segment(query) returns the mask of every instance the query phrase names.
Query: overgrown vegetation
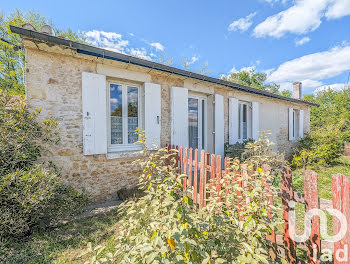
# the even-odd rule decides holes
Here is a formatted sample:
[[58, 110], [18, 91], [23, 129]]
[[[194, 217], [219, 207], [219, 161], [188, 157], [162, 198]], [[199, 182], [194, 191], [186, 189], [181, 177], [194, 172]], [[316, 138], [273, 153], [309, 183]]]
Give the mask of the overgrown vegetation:
[[[181, 175], [174, 166], [176, 149], [169, 153], [167, 149], [161, 149], [155, 152], [147, 153], [146, 158], [138, 162], [143, 167], [143, 172], [140, 176], [140, 187], [145, 193], [144, 197], [124, 203], [120, 209], [124, 216], [120, 223], [120, 231], [116, 236], [116, 250], [107, 250], [101, 245], [94, 248], [90, 244], [85, 254], [92, 254], [90, 258], [91, 263], [105, 262], [126, 263], [230, 263], [234, 261], [241, 263], [267, 263], [268, 256], [267, 251], [268, 245], [265, 237], [276, 223], [270, 223], [268, 219], [268, 212], [270, 207], [274, 215], [274, 208], [269, 204], [268, 195], [275, 195], [275, 188], [266, 189], [265, 180], [270, 183], [273, 177], [270, 173], [264, 172], [260, 167], [266, 158], [262, 156], [259, 160], [257, 153], [262, 153], [266, 143], [256, 143], [250, 150], [250, 157], [245, 165], [241, 165], [238, 159], [231, 159], [229, 171], [219, 183], [226, 187], [218, 192], [215, 185], [219, 182], [210, 182], [207, 187], [210, 194], [204, 207], [200, 208], [194, 203], [189, 194], [193, 194], [193, 190], [183, 190], [183, 179], [186, 175]], [[241, 173], [245, 166], [252, 171], [250, 176], [246, 173]], [[241, 182], [246, 182], [246, 188], [241, 188]]]
[[44, 227], [58, 222], [84, 204], [86, 200], [84, 195], [65, 185], [60, 180], [58, 171], [52, 163], [39, 161], [41, 154], [45, 147], [55, 143], [59, 140], [56, 129], [57, 123], [51, 120], [38, 121], [38, 117], [39, 111], [29, 112], [21, 96], [10, 96], [7, 91], [0, 91], [0, 205], [0, 236], [10, 238], [20, 238], [32, 232], [36, 227]]
[[8, 90], [13, 93], [24, 94], [24, 86], [23, 82], [24, 70], [24, 52], [21, 46], [21, 40], [19, 35], [15, 34], [10, 31], [10, 25], [21, 26], [26, 23], [30, 23], [32, 25], [39, 31], [43, 25], [48, 24], [53, 25], [57, 35], [60, 35], [68, 39], [76, 41], [84, 42], [85, 38], [83, 34], [74, 32], [70, 29], [65, 30], [55, 27], [51, 21], [43, 15], [34, 11], [22, 12], [18, 9], [7, 16], [2, 12], [0, 15], [0, 38], [3, 39], [0, 43], [0, 89], [4, 90]]
[[311, 108], [311, 130], [310, 134], [305, 136], [305, 138], [301, 140], [298, 148], [292, 159], [292, 164], [296, 167], [302, 167], [326, 165], [333, 165], [343, 153], [343, 143], [350, 140], [350, 88], [339, 91], [335, 91], [331, 89], [328, 89], [321, 91], [314, 95], [308, 95], [303, 98], [305, 99], [319, 104], [320, 106]]

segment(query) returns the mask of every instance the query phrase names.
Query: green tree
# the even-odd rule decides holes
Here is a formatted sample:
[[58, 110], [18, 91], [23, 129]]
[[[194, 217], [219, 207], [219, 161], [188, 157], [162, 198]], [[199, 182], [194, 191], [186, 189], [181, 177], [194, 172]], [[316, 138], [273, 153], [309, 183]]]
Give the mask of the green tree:
[[70, 29], [65, 30], [55, 27], [51, 21], [43, 15], [34, 11], [22, 12], [17, 9], [12, 13], [5, 15], [3, 11], [0, 14], [0, 39], [1, 37], [0, 45], [0, 89], [12, 91], [10, 92], [24, 95], [24, 85], [23, 81], [24, 69], [24, 52], [21, 48], [21, 41], [20, 36], [11, 32], [10, 25], [21, 26], [26, 23], [30, 23], [32, 25], [39, 31], [43, 25], [48, 24], [53, 26], [57, 35], [60, 35], [68, 39], [76, 41], [85, 42], [84, 34], [74, 32]]
[[266, 84], [267, 74], [265, 73], [261, 73], [255, 72], [254, 68], [249, 70], [245, 70], [238, 72], [231, 73], [230, 75], [226, 76], [222, 76], [222, 79], [228, 81], [240, 84], [254, 88], [266, 91], [272, 93], [279, 94], [284, 96], [289, 97], [291, 96], [289, 92], [285, 90], [281, 92], [279, 91], [280, 89], [280, 85], [274, 83], [270, 84]]

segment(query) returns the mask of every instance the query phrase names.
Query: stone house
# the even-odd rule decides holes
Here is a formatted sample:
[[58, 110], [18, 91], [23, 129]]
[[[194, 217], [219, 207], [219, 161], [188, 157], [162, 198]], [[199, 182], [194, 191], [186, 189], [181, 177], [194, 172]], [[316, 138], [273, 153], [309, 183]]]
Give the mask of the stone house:
[[310, 109], [312, 103], [301, 100], [301, 82], [294, 83], [293, 98], [288, 98], [256, 89], [130, 56], [75, 42], [51, 35], [24, 28], [11, 26], [11, 31], [22, 36], [25, 53], [25, 76], [26, 98], [29, 108], [41, 108], [41, 117], [55, 120], [59, 122], [61, 142], [44, 156], [52, 160], [61, 168], [64, 179], [77, 188], [83, 188], [96, 200], [117, 198], [118, 190], [132, 188], [137, 184], [138, 167], [131, 162], [137, 158], [135, 151], [141, 147], [134, 143], [138, 138], [134, 131], [138, 127], [145, 130], [148, 147], [172, 144], [207, 150], [207, 152], [223, 155], [225, 142], [232, 144], [251, 138], [257, 139], [260, 130], [269, 130], [278, 150], [288, 154], [297, 140], [310, 130]]

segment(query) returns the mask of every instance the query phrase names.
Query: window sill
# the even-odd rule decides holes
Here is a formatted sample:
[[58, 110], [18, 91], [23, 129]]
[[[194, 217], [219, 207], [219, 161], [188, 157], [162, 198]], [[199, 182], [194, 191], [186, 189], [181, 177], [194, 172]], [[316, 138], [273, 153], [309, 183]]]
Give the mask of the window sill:
[[139, 157], [143, 156], [143, 153], [139, 151], [131, 150], [132, 151], [128, 150], [130, 151], [125, 151], [111, 152], [107, 153], [106, 156], [107, 160], [115, 159], [126, 158], [130, 158]]

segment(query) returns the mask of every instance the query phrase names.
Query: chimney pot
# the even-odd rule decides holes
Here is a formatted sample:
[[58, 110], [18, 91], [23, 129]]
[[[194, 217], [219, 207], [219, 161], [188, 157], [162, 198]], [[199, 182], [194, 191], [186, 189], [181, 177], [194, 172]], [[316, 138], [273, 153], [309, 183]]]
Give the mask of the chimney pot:
[[296, 99], [300, 99], [298, 100], [302, 99], [302, 83], [298, 81], [296, 82], [294, 82], [293, 85], [293, 98]]

